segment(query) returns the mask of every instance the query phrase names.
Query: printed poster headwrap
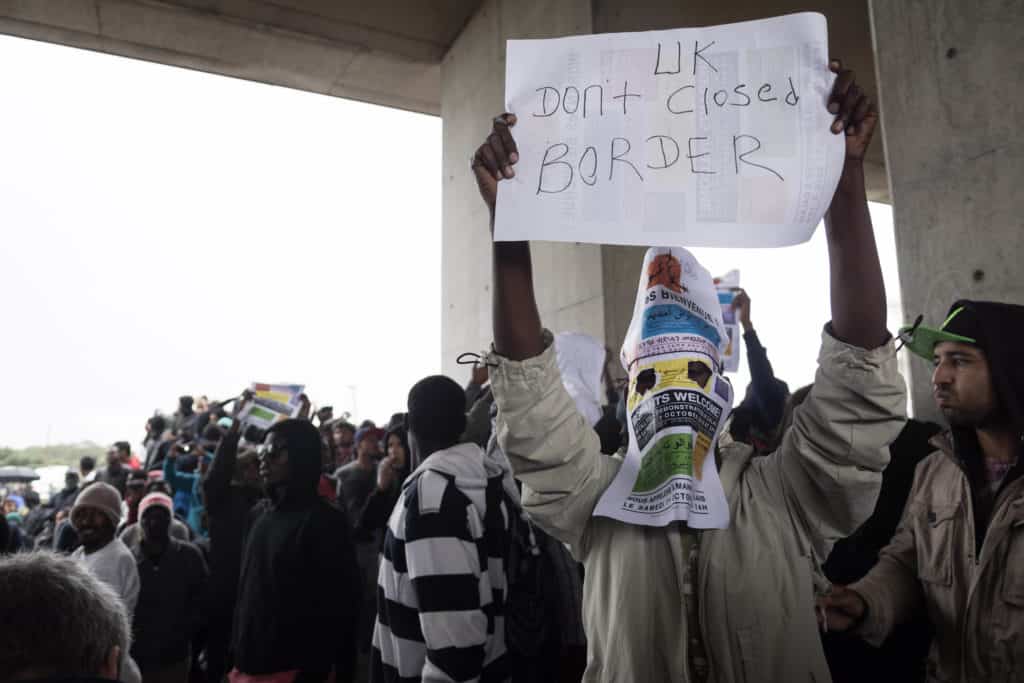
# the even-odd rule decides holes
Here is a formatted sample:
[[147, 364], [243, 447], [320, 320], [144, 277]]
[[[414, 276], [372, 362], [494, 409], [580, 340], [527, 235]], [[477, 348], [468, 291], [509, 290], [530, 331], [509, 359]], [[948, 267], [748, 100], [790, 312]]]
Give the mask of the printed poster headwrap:
[[618, 475], [599, 501], [594, 514], [648, 526], [662, 526], [681, 520], [693, 528], [725, 528], [730, 516], [714, 458], [715, 444], [732, 407], [733, 389], [722, 373], [722, 358], [728, 339], [715, 286], [709, 272], [684, 248], [650, 248], [645, 256], [632, 317], [621, 351], [621, 360], [629, 379], [626, 406], [630, 444]]

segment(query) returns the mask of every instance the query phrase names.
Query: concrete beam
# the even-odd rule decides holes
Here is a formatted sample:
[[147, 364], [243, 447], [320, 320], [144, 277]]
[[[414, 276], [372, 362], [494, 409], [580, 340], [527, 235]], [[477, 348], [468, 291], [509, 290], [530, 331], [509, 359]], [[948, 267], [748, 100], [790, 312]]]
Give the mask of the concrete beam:
[[171, 3], [140, 0], [65, 0], [58, 2], [0, 0], [0, 33], [268, 83], [430, 114], [440, 114], [440, 60], [480, 0], [449, 0], [437, 3], [418, 3], [406, 0], [375, 3], [372, 16], [363, 4], [316, 1], [266, 2], [254, 0], [177, 0]]

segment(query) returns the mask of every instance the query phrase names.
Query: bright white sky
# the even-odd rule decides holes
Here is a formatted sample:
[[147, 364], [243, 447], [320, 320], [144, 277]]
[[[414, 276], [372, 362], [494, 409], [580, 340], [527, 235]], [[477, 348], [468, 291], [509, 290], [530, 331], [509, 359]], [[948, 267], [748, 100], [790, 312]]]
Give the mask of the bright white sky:
[[[139, 442], [145, 418], [155, 409], [172, 411], [180, 394], [229, 397], [254, 380], [306, 383], [313, 401], [382, 421], [401, 409], [411, 383], [440, 368], [441, 120], [432, 117], [0, 35], [0, 293], [0, 382], [0, 444], [14, 447], [82, 440]], [[716, 276], [736, 267], [753, 300], [753, 320], [778, 375], [794, 389], [812, 380], [822, 325], [828, 318], [828, 262], [823, 229], [808, 244], [779, 250], [694, 249], [696, 257]], [[890, 330], [902, 322], [890, 208], [871, 205], [890, 301]], [[741, 398], [748, 380], [745, 359], [733, 381]]]
[[402, 409], [411, 383], [440, 369], [441, 122], [438, 118], [41, 43], [0, 36], [0, 321], [0, 445], [18, 446], [89, 439], [105, 444], [120, 439], [140, 441], [144, 422], [154, 409], [173, 410], [180, 394], [230, 397], [255, 380], [306, 383], [313, 401], [352, 411], [354, 392], [359, 416], [382, 421]]

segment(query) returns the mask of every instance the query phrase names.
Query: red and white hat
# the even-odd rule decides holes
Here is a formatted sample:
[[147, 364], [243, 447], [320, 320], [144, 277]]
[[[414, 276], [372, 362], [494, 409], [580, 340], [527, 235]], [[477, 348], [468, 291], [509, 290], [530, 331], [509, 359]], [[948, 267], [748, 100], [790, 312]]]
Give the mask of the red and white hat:
[[158, 492], [154, 492], [145, 496], [139, 504], [138, 513], [140, 520], [147, 509], [154, 506], [161, 506], [166, 508], [173, 518], [173, 501], [168, 495]]

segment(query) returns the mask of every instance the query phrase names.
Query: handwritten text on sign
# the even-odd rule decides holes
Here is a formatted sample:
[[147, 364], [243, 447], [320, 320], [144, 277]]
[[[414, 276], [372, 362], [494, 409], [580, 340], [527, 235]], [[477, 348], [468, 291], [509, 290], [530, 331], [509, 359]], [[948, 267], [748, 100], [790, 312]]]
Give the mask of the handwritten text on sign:
[[844, 139], [829, 132], [832, 119], [824, 106], [834, 78], [828, 69], [826, 22], [821, 14], [805, 13], [719, 27], [508, 42], [506, 96], [508, 109], [519, 117], [513, 132], [521, 154], [514, 180], [500, 182], [495, 238], [499, 240], [535, 239], [616, 244], [714, 246], [783, 246], [808, 240], [829, 204], [842, 168]]

